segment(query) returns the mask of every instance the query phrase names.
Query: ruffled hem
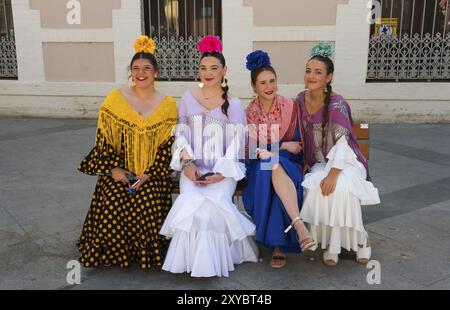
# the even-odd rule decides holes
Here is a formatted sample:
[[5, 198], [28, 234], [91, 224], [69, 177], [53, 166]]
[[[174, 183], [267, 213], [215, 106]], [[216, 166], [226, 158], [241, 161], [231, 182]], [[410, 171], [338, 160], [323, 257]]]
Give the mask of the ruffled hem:
[[333, 194], [327, 197], [323, 196], [320, 189], [314, 189], [312, 190], [308, 190], [300, 213], [303, 220], [314, 225], [325, 225], [333, 227], [345, 227], [354, 228], [358, 230], [364, 230], [363, 225], [361, 209], [358, 198], [348, 191], [340, 191], [336, 190]]
[[341, 137], [336, 145], [332, 148], [327, 156], [328, 160], [327, 164], [323, 163], [315, 164], [312, 168], [311, 172], [306, 175], [302, 185], [305, 188], [310, 190], [320, 188], [321, 181], [328, 175], [329, 171], [333, 168], [341, 169], [336, 186], [336, 191], [348, 191], [355, 195], [360, 201], [360, 205], [372, 205], [379, 204], [380, 200], [377, 188], [370, 182], [366, 180], [366, 171], [363, 165], [358, 161], [354, 152], [349, 146], [345, 137]]
[[234, 265], [246, 262], [258, 262], [257, 248], [251, 237], [231, 242], [227, 234], [194, 229], [190, 232], [180, 230], [176, 231], [173, 237], [162, 269], [174, 273], [181, 273], [185, 272], [190, 273], [192, 277], [211, 277], [215, 276], [222, 277], [228, 277], [230, 271], [234, 271]]
[[246, 261], [257, 262], [258, 252], [256, 245], [252, 237], [255, 232], [255, 225], [240, 212], [230, 199], [237, 183], [231, 179], [225, 179], [219, 183], [200, 188], [197, 187], [183, 175], [181, 175], [180, 184], [181, 193], [175, 202], [166, 219], [161, 229], [160, 234], [172, 239], [168, 250], [163, 269], [174, 273], [189, 272], [195, 277], [228, 276], [228, 272], [234, 270], [234, 265]]
[[85, 268], [93, 268], [103, 266], [118, 266], [125, 269], [131, 266], [133, 262], [138, 264], [141, 269], [160, 268], [162, 267], [162, 260], [161, 258], [167, 248], [168, 241], [161, 237], [155, 239], [150, 242], [146, 242], [136, 241], [137, 245], [132, 245], [129, 243], [120, 249], [112, 245], [109, 246], [104, 243], [99, 243], [89, 240], [89, 241], [82, 237], [77, 243], [77, 246], [80, 253], [79, 261]]
[[[341, 254], [341, 247], [349, 251], [358, 251], [358, 245], [364, 245], [367, 239], [368, 234], [365, 230], [361, 231], [353, 228], [345, 227], [332, 227], [324, 225], [311, 225], [309, 227], [311, 235], [316, 242], [321, 245], [321, 249], [328, 249], [328, 252], [332, 254]], [[310, 250], [315, 250], [319, 247], [317, 245]]]
[[181, 153], [185, 148], [189, 156], [193, 159], [195, 159], [193, 150], [184, 136], [178, 136], [173, 144], [172, 149], [172, 158], [170, 163], [170, 167], [174, 170], [177, 171], [181, 171], [183, 167], [181, 161]]
[[[344, 169], [345, 164], [353, 165], [356, 167], [360, 167], [363, 165], [358, 162], [357, 157], [353, 150], [349, 146], [345, 136], [342, 136], [331, 149], [328, 154], [327, 157], [328, 160], [326, 168], [327, 173], [331, 168]], [[364, 168], [363, 172], [365, 175], [365, 170]]]
[[300, 215], [303, 221], [310, 225], [310, 232], [312, 236], [317, 242], [322, 244], [323, 250], [329, 246], [329, 252], [335, 254], [339, 254], [342, 247], [348, 250], [352, 250], [356, 251], [358, 248], [358, 244], [363, 244], [368, 232], [364, 229], [361, 210], [359, 199], [350, 192], [346, 191], [336, 191], [331, 195], [327, 197], [323, 196], [320, 189], [308, 190], [306, 196]]
[[160, 234], [170, 238], [173, 237], [178, 230], [186, 232], [190, 232], [198, 227], [202, 229], [219, 233], [225, 232], [232, 243], [238, 240], [242, 240], [250, 235], [254, 235], [255, 231], [255, 225], [247, 219], [244, 215], [239, 212], [232, 202], [222, 201], [218, 202], [208, 197], [199, 197], [196, 199], [180, 194], [168, 215], [160, 231]]
[[213, 172], [216, 173], [220, 173], [225, 177], [229, 178], [233, 178], [235, 181], [239, 181], [245, 177], [246, 167], [245, 169], [245, 164], [232, 159], [224, 158], [219, 158], [216, 162], [215, 167], [214, 165]]

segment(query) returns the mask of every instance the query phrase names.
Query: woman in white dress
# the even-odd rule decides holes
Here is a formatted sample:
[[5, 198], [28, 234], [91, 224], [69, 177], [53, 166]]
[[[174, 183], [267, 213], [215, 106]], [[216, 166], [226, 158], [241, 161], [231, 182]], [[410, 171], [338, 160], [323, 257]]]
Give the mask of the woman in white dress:
[[304, 79], [307, 90], [300, 93], [296, 100], [300, 106], [304, 146], [304, 159], [310, 170], [302, 183], [306, 194], [300, 216], [310, 227], [310, 231], [313, 237], [324, 250], [323, 260], [326, 265], [335, 266], [342, 248], [355, 251], [357, 255], [357, 263], [366, 264], [371, 256], [371, 248], [368, 243], [368, 235], [363, 225], [361, 205], [371, 205], [380, 203], [378, 191], [371, 182], [368, 173], [368, 163], [361, 151], [352, 130], [353, 122], [349, 106], [343, 97], [332, 92], [331, 82], [333, 77], [334, 65], [330, 58], [335, 49], [327, 43], [320, 43], [311, 53], [311, 58], [307, 64]]
[[[235, 264], [258, 261], [258, 250], [253, 238], [255, 231], [255, 225], [241, 213], [233, 203], [232, 198], [238, 181], [245, 177], [245, 165], [238, 160], [243, 157], [245, 147], [244, 128], [246, 124], [246, 115], [238, 98], [228, 98], [228, 86], [225, 77], [227, 69], [220, 41], [215, 37], [207, 36], [199, 44], [199, 49], [202, 54], [200, 62], [200, 76], [202, 87], [185, 93], [179, 107], [179, 123], [176, 134], [176, 138], [172, 151], [171, 168], [180, 172], [180, 193], [166, 219], [160, 232], [171, 240], [162, 269], [175, 273], [189, 272], [192, 277], [228, 276]], [[205, 177], [208, 172], [212, 175]]]

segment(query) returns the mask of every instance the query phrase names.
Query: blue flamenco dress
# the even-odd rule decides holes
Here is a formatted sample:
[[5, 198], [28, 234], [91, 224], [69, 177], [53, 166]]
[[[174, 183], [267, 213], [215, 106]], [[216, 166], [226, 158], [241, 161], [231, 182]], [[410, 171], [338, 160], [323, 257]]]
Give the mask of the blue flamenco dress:
[[[286, 211], [280, 198], [275, 191], [272, 182], [272, 171], [266, 167], [271, 160], [270, 158], [266, 160], [256, 159], [251, 159], [247, 161], [247, 184], [243, 192], [243, 202], [246, 212], [252, 217], [256, 227], [256, 239], [257, 243], [271, 249], [278, 247], [285, 253], [300, 253], [301, 251], [297, 234], [295, 229], [291, 229], [286, 235], [284, 232], [285, 228], [292, 222]], [[278, 158], [272, 158], [272, 163], [275, 159], [281, 165], [297, 189], [297, 199], [300, 212], [303, 199], [303, 192], [301, 184], [303, 180], [302, 168], [303, 164], [302, 156], [303, 152], [295, 155], [286, 150], [280, 150]], [[299, 124], [297, 121], [294, 137], [291, 141], [301, 141], [301, 137]], [[266, 146], [269, 151], [273, 148], [274, 144]], [[277, 146], [280, 147], [283, 141], [279, 141]]]

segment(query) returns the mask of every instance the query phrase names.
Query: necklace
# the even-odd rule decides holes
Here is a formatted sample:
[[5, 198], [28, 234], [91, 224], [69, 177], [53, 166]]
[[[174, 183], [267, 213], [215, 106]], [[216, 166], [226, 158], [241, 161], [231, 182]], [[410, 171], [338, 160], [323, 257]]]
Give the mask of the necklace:
[[205, 100], [209, 100], [216, 97], [222, 93], [222, 90], [218, 93], [212, 96], [206, 96], [203, 89], [202, 88], [202, 93], [203, 97]]

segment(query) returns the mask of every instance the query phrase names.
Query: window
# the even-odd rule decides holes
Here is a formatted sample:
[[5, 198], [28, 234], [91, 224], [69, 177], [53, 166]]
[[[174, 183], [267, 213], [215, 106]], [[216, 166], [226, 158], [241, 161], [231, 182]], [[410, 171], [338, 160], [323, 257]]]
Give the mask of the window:
[[196, 80], [198, 76], [198, 60], [200, 56], [197, 50], [197, 44], [200, 38], [206, 35], [213, 35], [221, 37], [221, 31], [222, 17], [221, 10], [222, 0], [143, 0], [145, 34], [153, 38], [157, 44], [157, 50], [155, 55], [159, 62], [161, 69], [160, 79], [165, 80]]
[[0, 0], [0, 79], [17, 79], [17, 64], [16, 53], [13, 24], [12, 13], [11, 0]]
[[369, 55], [367, 77], [367, 81], [450, 81], [450, 0], [377, 0], [381, 8], [381, 20], [376, 21], [371, 27], [371, 34], [369, 46]]

